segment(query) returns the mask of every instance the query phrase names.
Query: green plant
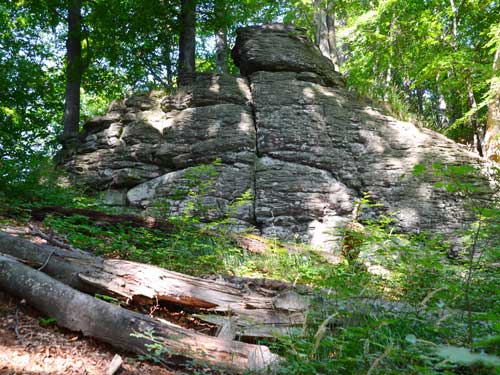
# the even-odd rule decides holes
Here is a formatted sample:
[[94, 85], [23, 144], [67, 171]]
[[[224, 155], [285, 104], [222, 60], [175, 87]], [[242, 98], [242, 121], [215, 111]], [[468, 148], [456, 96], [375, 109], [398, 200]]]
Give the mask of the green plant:
[[104, 301], [107, 302], [117, 305], [121, 304], [120, 303], [118, 299], [110, 296], [97, 293], [96, 292], [95, 297]]
[[58, 321], [55, 318], [51, 317], [44, 318], [42, 317], [38, 319], [39, 324], [42, 326], [47, 326], [55, 324]]
[[140, 360], [146, 360], [151, 361], [155, 363], [165, 363], [164, 357], [171, 355], [171, 350], [165, 347], [162, 342], [158, 337], [154, 336], [154, 332], [152, 330], [148, 330], [141, 333], [133, 333], [129, 335], [133, 337], [150, 341], [150, 343], [146, 343], [145, 346], [146, 351], [141, 355], [139, 357]]

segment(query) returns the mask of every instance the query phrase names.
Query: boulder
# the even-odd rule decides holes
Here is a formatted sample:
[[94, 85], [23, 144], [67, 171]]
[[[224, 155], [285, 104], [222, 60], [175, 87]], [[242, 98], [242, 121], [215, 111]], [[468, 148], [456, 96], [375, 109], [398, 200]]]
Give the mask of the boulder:
[[330, 84], [341, 85], [345, 84], [341, 75], [334, 71], [334, 66], [332, 62], [321, 54], [320, 50], [307, 38], [303, 29], [297, 29], [292, 26], [280, 24], [269, 24], [267, 25], [242, 28], [237, 30], [237, 39], [232, 54], [235, 64], [239, 67], [242, 74], [246, 76], [257, 71], [265, 71], [276, 72], [280, 71], [316, 73], [325, 81]]
[[[159, 209], [163, 215], [198, 215], [207, 220], [234, 218], [234, 226], [255, 228], [264, 235], [289, 240], [308, 242], [316, 246], [335, 248], [341, 243], [342, 228], [354, 219], [374, 219], [383, 214], [392, 216], [400, 230], [409, 232], [432, 231], [452, 237], [454, 232], [473, 218], [471, 207], [491, 204], [493, 197], [486, 161], [438, 133], [393, 118], [356, 97], [344, 88], [344, 82], [331, 63], [306, 37], [302, 30], [278, 24], [240, 28], [232, 55], [243, 76], [239, 77], [217, 74], [197, 74], [191, 84], [169, 95], [158, 93], [145, 94], [112, 103], [109, 114], [90, 120], [85, 126], [77, 149], [64, 160], [63, 165], [79, 182], [95, 189], [117, 192], [104, 194], [114, 204], [127, 204], [148, 210]], [[468, 178], [478, 187], [467, 196], [444, 189], [438, 185], [453, 180], [453, 169], [467, 164], [479, 172]], [[358, 202], [366, 196], [377, 205], [360, 208]]]

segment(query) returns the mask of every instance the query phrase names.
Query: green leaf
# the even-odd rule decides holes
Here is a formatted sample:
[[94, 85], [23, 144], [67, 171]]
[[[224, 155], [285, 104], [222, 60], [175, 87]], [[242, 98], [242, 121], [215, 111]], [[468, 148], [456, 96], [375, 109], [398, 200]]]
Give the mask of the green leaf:
[[416, 164], [418, 165], [415, 165], [412, 172], [413, 176], [417, 177], [418, 176], [422, 175], [425, 171], [426, 170], [426, 166], [421, 164]]

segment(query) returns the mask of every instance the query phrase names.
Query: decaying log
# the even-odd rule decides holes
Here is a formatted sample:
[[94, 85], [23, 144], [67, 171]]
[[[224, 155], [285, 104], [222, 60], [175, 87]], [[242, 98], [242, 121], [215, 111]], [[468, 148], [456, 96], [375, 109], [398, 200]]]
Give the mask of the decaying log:
[[[161, 220], [150, 216], [146, 217], [129, 214], [111, 214], [89, 209], [67, 208], [59, 206], [47, 206], [49, 207], [33, 208], [31, 211], [31, 217], [36, 220], [43, 221], [48, 215], [67, 216], [78, 215], [86, 217], [97, 222], [103, 222], [111, 224], [128, 223], [135, 226], [168, 230], [172, 230], [172, 224], [165, 220]], [[263, 254], [270, 246], [268, 240], [256, 235], [242, 235], [234, 233], [230, 235], [231, 239], [240, 247], [250, 252]], [[208, 232], [207, 234], [217, 236], [217, 232]], [[296, 250], [292, 245], [287, 247], [292, 251]]]
[[[281, 329], [291, 326], [303, 325], [309, 302], [307, 298], [289, 290], [259, 292], [259, 289], [253, 290], [246, 285], [207, 280], [170, 271], [159, 267], [122, 260], [104, 259], [84, 253], [74, 253], [66, 250], [37, 245], [23, 239], [0, 232], [0, 253], [10, 255], [35, 267], [45, 264], [43, 271], [62, 282], [87, 293], [100, 293], [118, 297], [122, 300], [136, 304], [156, 304], [162, 301], [172, 303], [195, 310], [201, 310], [202, 316], [216, 314], [231, 315], [238, 328], [236, 336], [255, 336], [255, 332], [260, 332], [260, 337], [273, 337], [277, 326]], [[213, 322], [213, 318], [206, 317], [206, 321]]]
[[[99, 211], [87, 209], [67, 208], [56, 206], [49, 206], [51, 207], [33, 208], [30, 215], [36, 220], [42, 221], [48, 214], [63, 216], [79, 215], [84, 216], [97, 222], [103, 222], [112, 224], [125, 223], [138, 227], [158, 229], [169, 231], [173, 230], [173, 225], [166, 220], [162, 220], [149, 216], [144, 217], [130, 214], [110, 214]], [[293, 244], [281, 242], [273, 242], [270, 240], [254, 234], [243, 234], [233, 233], [227, 235], [237, 246], [252, 253], [261, 254], [265, 254], [272, 246], [276, 246], [284, 248], [291, 254], [297, 254], [305, 252], [302, 248]], [[328, 263], [337, 264], [341, 261], [339, 257], [331, 253], [325, 251], [315, 250], [314, 252], [323, 257]], [[215, 232], [207, 232], [207, 234], [216, 236], [220, 234]]]
[[103, 222], [113, 224], [127, 223], [133, 226], [164, 230], [169, 231], [173, 230], [173, 225], [167, 221], [148, 216], [143, 217], [141, 216], [129, 214], [110, 214], [95, 210], [74, 208], [68, 208], [57, 206], [48, 206], [50, 207], [33, 208], [31, 211], [31, 215], [35, 220], [42, 221], [49, 215], [67, 216], [76, 215], [84, 216], [97, 222]]
[[110, 344], [121, 349], [137, 353], [146, 353], [148, 344], [157, 343], [164, 348], [166, 354], [161, 355], [167, 359], [172, 355], [204, 361], [212, 365], [227, 367], [240, 372], [248, 370], [262, 370], [279, 362], [279, 357], [272, 353], [265, 346], [248, 344], [205, 335], [170, 324], [165, 324], [143, 315], [100, 300], [78, 291], [54, 279], [47, 275], [0, 254], [0, 289], [11, 295], [24, 299], [32, 306], [44, 314], [56, 319], [57, 325]]

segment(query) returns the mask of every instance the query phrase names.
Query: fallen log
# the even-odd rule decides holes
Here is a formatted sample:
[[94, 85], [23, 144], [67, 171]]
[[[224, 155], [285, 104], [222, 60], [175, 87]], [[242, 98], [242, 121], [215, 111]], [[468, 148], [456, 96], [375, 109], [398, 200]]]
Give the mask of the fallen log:
[[[158, 219], [150, 216], [145, 217], [131, 214], [111, 214], [100, 211], [88, 209], [69, 208], [58, 206], [46, 206], [48, 207], [33, 208], [31, 211], [31, 217], [38, 221], [43, 221], [48, 215], [67, 216], [77, 215], [86, 217], [97, 222], [103, 222], [111, 224], [127, 223], [139, 227], [169, 230], [173, 228], [172, 224], [165, 220]], [[230, 234], [230, 238], [241, 248], [253, 253], [264, 254], [270, 247], [268, 240], [256, 235], [248, 235], [236, 234]], [[293, 252], [297, 250], [291, 245], [286, 248]], [[217, 236], [219, 233], [208, 231], [207, 234]]]
[[12, 258], [0, 254], [0, 289], [11, 295], [25, 300], [40, 312], [55, 319], [57, 325], [110, 344], [120, 349], [143, 354], [147, 352], [148, 345], [155, 344], [161, 346], [162, 350], [157, 355], [168, 361], [173, 356], [196, 359], [220, 367], [226, 367], [239, 372], [264, 370], [278, 363], [280, 358], [264, 346], [255, 345], [208, 336], [170, 324], [161, 323], [149, 317], [100, 300], [80, 292], [45, 274], [20, 263]]
[[[170, 231], [174, 228], [173, 224], [165, 220], [158, 219], [150, 216], [141, 216], [129, 214], [110, 214], [95, 210], [72, 208], [67, 208], [59, 206], [47, 206], [49, 207], [34, 208], [31, 212], [31, 217], [36, 220], [42, 221], [49, 215], [67, 216], [76, 215], [84, 216], [98, 223], [101, 222], [112, 224], [127, 223], [134, 226]], [[264, 254], [270, 250], [274, 245], [285, 249], [291, 254], [299, 254], [305, 252], [302, 248], [293, 244], [273, 241], [254, 234], [245, 234], [234, 233], [230, 234], [226, 234], [237, 246], [249, 252], [257, 254]], [[328, 252], [319, 250], [313, 252], [323, 257], [328, 263], [337, 264], [341, 261], [340, 257]], [[216, 236], [221, 235], [215, 232], [209, 231], [205, 234]]]
[[129, 214], [110, 214], [95, 210], [74, 208], [68, 208], [57, 206], [48, 206], [50, 207], [33, 208], [31, 211], [31, 215], [35, 220], [42, 221], [49, 215], [68, 216], [76, 215], [83, 216], [98, 222], [103, 222], [113, 224], [117, 224], [126, 223], [133, 226], [170, 231], [174, 228], [173, 224], [165, 220], [161, 220], [150, 216], [141, 216]]
[[[139, 305], [155, 305], [163, 301], [201, 312], [202, 320], [208, 313], [230, 315], [235, 322], [241, 319], [240, 329], [234, 335], [245, 337], [272, 337], [276, 332], [275, 327], [283, 328], [304, 325], [309, 303], [307, 298], [289, 290], [274, 291], [270, 290], [260, 291], [250, 289], [245, 285], [219, 281], [212, 281], [186, 275], [150, 265], [115, 259], [105, 259], [81, 252], [76, 253], [61, 249], [37, 245], [23, 239], [0, 232], [0, 253], [12, 256], [37, 268], [43, 265], [43, 271], [60, 281], [86, 293], [98, 293], [115, 296], [128, 303]], [[206, 321], [213, 322], [213, 318], [207, 316]], [[259, 331], [259, 336], [254, 335]]]

